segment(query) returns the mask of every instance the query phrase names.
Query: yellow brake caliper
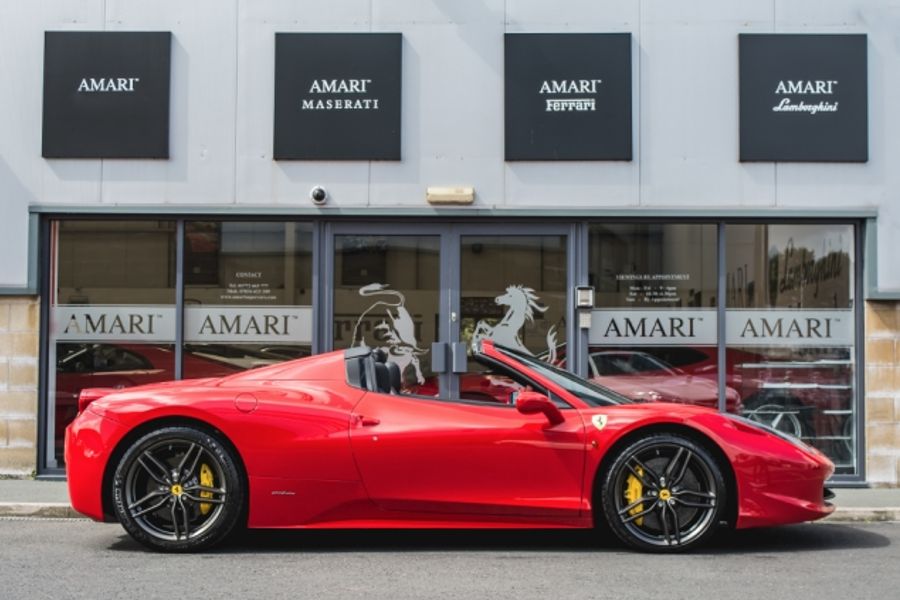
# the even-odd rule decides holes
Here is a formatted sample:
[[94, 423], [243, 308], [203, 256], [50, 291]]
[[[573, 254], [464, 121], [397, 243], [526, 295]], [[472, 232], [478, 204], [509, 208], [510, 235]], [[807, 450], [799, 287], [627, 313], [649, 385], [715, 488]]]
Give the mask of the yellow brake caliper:
[[[643, 487], [641, 481], [632, 474], [627, 479], [624, 494], [627, 504], [631, 504], [641, 498], [643, 493]], [[643, 503], [637, 505], [629, 511], [628, 515], [634, 515], [643, 511]], [[639, 517], [634, 521], [639, 527], [643, 525], [643, 517]], [[637, 473], [643, 476], [643, 470], [639, 467], [634, 468]]]
[[[201, 486], [210, 488], [214, 487], [214, 477], [212, 469], [207, 464], [203, 463], [200, 468], [199, 478], [199, 482]], [[201, 503], [199, 506], [201, 514], [206, 515], [212, 508], [212, 503]], [[201, 491], [199, 495], [202, 498], [213, 498], [213, 493], [211, 492]]]

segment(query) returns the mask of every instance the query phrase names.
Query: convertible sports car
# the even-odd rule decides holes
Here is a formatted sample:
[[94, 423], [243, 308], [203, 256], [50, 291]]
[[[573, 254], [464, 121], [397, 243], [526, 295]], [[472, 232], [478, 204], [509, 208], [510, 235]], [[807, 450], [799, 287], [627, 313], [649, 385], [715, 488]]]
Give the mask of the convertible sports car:
[[833, 511], [824, 483], [835, 467], [823, 454], [794, 438], [751, 421], [703, 407], [666, 403], [637, 403], [541, 361], [484, 340], [472, 357], [494, 373], [513, 382], [508, 402], [440, 399], [402, 393], [400, 370], [379, 349], [357, 348], [291, 361], [223, 377], [154, 384], [123, 390], [88, 389], [81, 393], [78, 416], [67, 429], [65, 449], [70, 496], [75, 509], [96, 520], [119, 520], [132, 537], [154, 550], [187, 551], [210, 547], [238, 527], [263, 528], [588, 528], [609, 529], [629, 546], [649, 551], [677, 551], [700, 545], [721, 526], [744, 528], [816, 520]]

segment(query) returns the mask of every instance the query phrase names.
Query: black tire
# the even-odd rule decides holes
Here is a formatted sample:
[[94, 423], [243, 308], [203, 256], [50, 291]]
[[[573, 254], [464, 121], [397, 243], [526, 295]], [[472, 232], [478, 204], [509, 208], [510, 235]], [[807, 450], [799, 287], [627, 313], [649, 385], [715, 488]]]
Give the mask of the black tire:
[[214, 435], [196, 428], [184, 426], [171, 426], [150, 432], [137, 440], [129, 447], [117, 465], [113, 481], [113, 505], [118, 519], [130, 536], [152, 550], [168, 552], [189, 552], [209, 548], [229, 535], [241, 519], [246, 491], [238, 464], [227, 445]]
[[631, 443], [617, 454], [603, 479], [601, 490], [601, 503], [606, 522], [615, 535], [626, 544], [641, 551], [662, 552], [679, 552], [701, 545], [714, 534], [725, 513], [728, 500], [726, 483], [720, 465], [706, 448], [689, 437], [673, 433], [658, 433], [639, 439]]

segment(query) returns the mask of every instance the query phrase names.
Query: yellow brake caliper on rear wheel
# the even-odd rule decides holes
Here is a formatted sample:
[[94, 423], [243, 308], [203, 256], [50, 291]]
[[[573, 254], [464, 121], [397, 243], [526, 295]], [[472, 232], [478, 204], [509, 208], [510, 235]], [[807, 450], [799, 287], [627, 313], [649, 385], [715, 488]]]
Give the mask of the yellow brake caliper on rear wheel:
[[[624, 494], [627, 504], [631, 504], [641, 498], [643, 493], [643, 487], [641, 481], [634, 475], [630, 475], [627, 479]], [[629, 511], [628, 515], [633, 515], [638, 514], [643, 511], [643, 503], [637, 505]], [[634, 521], [639, 527], [643, 525], [643, 517], [639, 517]], [[643, 476], [643, 470], [639, 467], [634, 468], [637, 473]]]
[[[200, 468], [199, 478], [199, 482], [201, 486], [210, 488], [214, 487], [214, 477], [212, 469], [207, 464], [203, 463]], [[212, 508], [212, 503], [201, 503], [199, 506], [201, 514], [206, 515]], [[211, 492], [201, 491], [199, 495], [202, 498], [213, 498], [213, 493]]]

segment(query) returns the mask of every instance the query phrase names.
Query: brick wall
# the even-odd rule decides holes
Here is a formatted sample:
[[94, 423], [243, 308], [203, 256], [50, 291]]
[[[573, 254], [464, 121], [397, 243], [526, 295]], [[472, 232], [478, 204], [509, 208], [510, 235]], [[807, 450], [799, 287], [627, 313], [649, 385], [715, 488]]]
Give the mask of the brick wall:
[[870, 302], [866, 306], [865, 374], [866, 390], [865, 404], [866, 416], [866, 473], [868, 483], [879, 486], [900, 486], [900, 362], [900, 304], [893, 302]]
[[28, 475], [36, 468], [37, 410], [37, 388], [39, 299], [32, 297], [0, 297], [0, 475]]

